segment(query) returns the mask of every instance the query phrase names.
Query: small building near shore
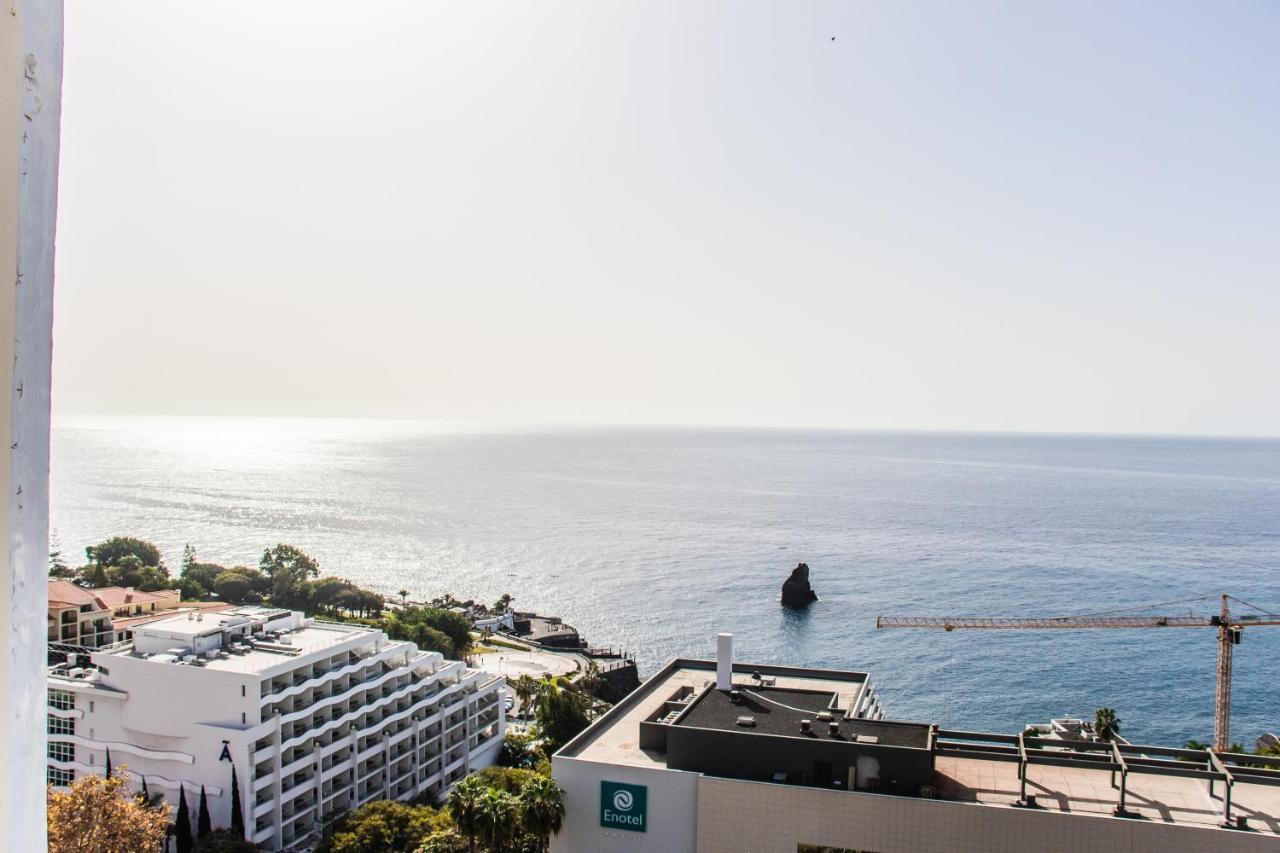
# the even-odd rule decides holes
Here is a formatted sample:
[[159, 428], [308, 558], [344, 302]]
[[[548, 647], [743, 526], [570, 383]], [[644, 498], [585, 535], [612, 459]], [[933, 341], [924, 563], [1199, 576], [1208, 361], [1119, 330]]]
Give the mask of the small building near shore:
[[584, 648], [586, 644], [575, 628], [564, 623], [560, 617], [542, 616], [532, 613], [523, 612], [513, 614], [513, 631], [519, 638], [529, 642], [548, 647], [575, 650]]
[[495, 633], [510, 632], [515, 633], [515, 615], [512, 610], [508, 609], [502, 613], [497, 615], [487, 614], [473, 619], [473, 627], [479, 631], [489, 631]]

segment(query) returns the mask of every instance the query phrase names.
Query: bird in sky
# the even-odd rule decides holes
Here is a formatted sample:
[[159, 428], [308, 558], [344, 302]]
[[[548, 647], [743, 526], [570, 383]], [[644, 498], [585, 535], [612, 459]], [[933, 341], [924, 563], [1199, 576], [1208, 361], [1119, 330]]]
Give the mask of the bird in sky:
[[836, 39], [835, 35], [830, 38], [830, 41], [834, 42]]

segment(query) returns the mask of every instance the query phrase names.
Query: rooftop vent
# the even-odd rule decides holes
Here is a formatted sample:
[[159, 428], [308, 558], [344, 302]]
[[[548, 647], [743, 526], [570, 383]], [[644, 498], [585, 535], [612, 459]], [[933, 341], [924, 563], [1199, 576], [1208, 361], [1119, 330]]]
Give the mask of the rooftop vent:
[[738, 690], [734, 689], [729, 691], [729, 695], [730, 701], [734, 704], [741, 704], [742, 700], [741, 694]]
[[854, 740], [859, 743], [871, 744], [875, 744], [879, 742], [878, 736], [870, 735], [857, 735]]
[[811, 733], [812, 729], [812, 725], [811, 720], [807, 719], [800, 719], [800, 731], [806, 734]]
[[755, 727], [756, 723], [754, 716], [750, 715], [741, 715], [736, 718], [736, 724], [741, 727]]
[[817, 720], [823, 722], [830, 722], [833, 718], [832, 714], [828, 711], [822, 711], [817, 714], [816, 717]]
[[840, 734], [840, 726], [839, 722], [835, 721], [831, 721], [829, 724], [829, 732], [832, 737], [838, 737]]
[[729, 691], [732, 687], [733, 635], [729, 633], [719, 633], [717, 637], [717, 653], [716, 688], [723, 691]]

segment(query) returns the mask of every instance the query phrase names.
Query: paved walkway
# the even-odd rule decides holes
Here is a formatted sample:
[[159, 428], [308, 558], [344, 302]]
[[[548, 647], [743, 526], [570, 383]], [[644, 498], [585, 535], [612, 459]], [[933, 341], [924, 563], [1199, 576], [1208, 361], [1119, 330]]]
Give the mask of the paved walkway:
[[525, 673], [538, 679], [548, 675], [554, 676], [570, 675], [582, 666], [579, 655], [554, 653], [533, 650], [521, 651], [500, 647], [495, 651], [474, 656], [475, 667], [488, 672], [505, 675], [510, 679], [514, 679]]

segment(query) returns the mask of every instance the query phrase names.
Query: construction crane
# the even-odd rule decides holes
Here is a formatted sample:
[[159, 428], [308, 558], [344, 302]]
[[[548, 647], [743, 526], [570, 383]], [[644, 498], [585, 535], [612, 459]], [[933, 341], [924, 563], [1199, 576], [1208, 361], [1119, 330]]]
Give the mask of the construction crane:
[[[1218, 635], [1218, 658], [1213, 747], [1215, 751], [1228, 751], [1229, 739], [1233, 648], [1241, 642], [1243, 627], [1280, 626], [1280, 615], [1263, 610], [1242, 600], [1223, 594], [1221, 598], [1221, 611], [1209, 616], [1187, 615], [1125, 615], [1126, 610], [1076, 616], [1019, 618], [1001, 617], [939, 617], [877, 616], [876, 628], [939, 628], [949, 632], [958, 629], [1050, 629], [1137, 628], [1216, 628]], [[1230, 611], [1230, 601], [1235, 601], [1258, 613], [1233, 616]], [[1127, 609], [1128, 613], [1192, 601], [1204, 601], [1200, 598]]]

